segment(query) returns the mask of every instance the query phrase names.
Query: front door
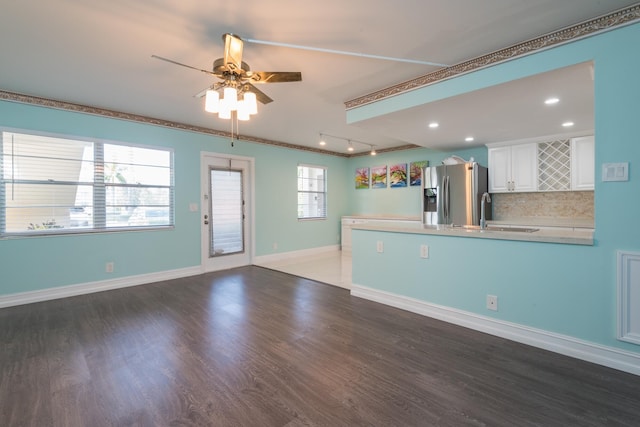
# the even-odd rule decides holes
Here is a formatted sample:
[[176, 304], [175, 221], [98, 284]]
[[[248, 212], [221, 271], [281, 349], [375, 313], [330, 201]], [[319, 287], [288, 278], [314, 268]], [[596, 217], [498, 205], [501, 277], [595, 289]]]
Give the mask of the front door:
[[236, 157], [226, 157], [208, 153], [202, 155], [201, 173], [202, 177], [202, 263], [205, 271], [211, 271], [231, 268], [251, 264], [252, 232], [251, 185], [252, 159]]

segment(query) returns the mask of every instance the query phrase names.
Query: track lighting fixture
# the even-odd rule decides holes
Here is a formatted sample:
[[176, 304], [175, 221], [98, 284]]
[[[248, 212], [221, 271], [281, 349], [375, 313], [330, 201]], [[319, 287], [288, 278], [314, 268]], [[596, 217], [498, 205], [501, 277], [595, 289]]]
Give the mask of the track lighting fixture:
[[371, 147], [371, 154], [375, 156], [375, 150], [373, 149], [373, 145], [364, 142], [351, 139], [328, 134], [324, 133], [319, 133], [320, 136], [319, 145], [324, 146], [326, 145], [326, 137], [328, 137], [341, 140], [346, 141], [347, 145], [347, 151], [351, 153], [355, 151], [354, 143], [360, 144]]

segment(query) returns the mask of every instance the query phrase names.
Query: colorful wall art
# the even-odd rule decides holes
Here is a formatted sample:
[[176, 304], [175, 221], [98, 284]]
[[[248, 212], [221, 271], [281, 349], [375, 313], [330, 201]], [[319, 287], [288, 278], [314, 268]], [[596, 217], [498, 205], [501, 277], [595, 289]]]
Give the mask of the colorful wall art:
[[385, 165], [383, 166], [376, 166], [371, 168], [371, 188], [387, 188], [387, 166]]
[[389, 175], [390, 187], [393, 188], [407, 187], [407, 166], [406, 162], [401, 164], [398, 164], [390, 166]]
[[354, 179], [356, 189], [381, 188], [387, 188], [387, 181], [389, 181], [388, 188], [404, 188], [410, 186], [421, 186], [423, 169], [430, 163], [427, 160], [408, 163], [401, 163], [388, 166], [380, 166], [356, 168]]
[[420, 186], [422, 183], [422, 172], [425, 167], [428, 166], [428, 161], [419, 161], [415, 162], [410, 162], [410, 177], [409, 181], [411, 186]]
[[356, 168], [355, 181], [355, 189], [368, 189], [370, 185], [369, 176], [369, 170], [368, 166], [363, 168]]

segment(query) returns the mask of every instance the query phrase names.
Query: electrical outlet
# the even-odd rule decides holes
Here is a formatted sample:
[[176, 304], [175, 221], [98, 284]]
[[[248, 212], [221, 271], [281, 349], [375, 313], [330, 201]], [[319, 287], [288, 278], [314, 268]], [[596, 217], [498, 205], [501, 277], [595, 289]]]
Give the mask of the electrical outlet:
[[377, 241], [376, 248], [376, 249], [378, 253], [383, 253], [384, 251], [384, 246], [382, 241]]
[[429, 248], [428, 246], [423, 244], [423, 245], [420, 246], [420, 257], [423, 258], [429, 258]]
[[105, 266], [105, 269], [106, 273], [113, 273], [114, 271], [114, 262], [107, 262]]
[[494, 295], [487, 295], [486, 298], [486, 308], [493, 311], [498, 311], [498, 297]]

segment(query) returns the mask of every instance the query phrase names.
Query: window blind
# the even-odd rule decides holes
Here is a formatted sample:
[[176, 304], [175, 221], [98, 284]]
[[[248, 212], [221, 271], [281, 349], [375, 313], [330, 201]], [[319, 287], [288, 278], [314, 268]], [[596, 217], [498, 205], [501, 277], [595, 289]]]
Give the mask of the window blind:
[[298, 219], [313, 219], [326, 218], [327, 214], [326, 167], [321, 167], [298, 165]]
[[0, 235], [68, 233], [173, 225], [173, 163], [171, 150], [139, 147], [130, 145], [3, 131], [0, 147]]

